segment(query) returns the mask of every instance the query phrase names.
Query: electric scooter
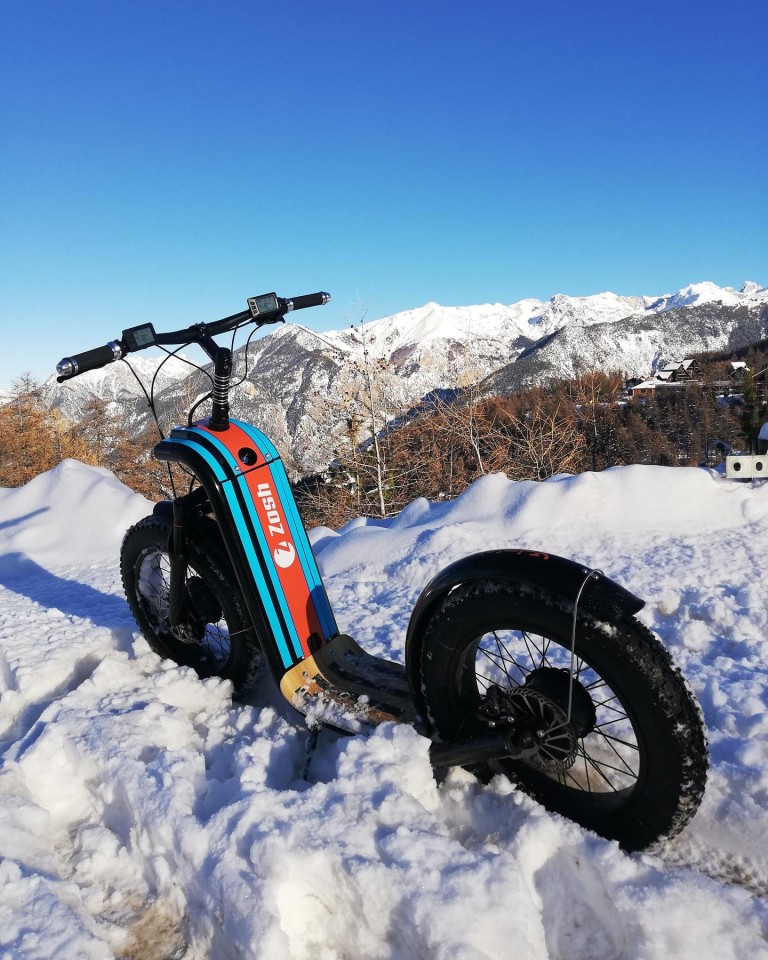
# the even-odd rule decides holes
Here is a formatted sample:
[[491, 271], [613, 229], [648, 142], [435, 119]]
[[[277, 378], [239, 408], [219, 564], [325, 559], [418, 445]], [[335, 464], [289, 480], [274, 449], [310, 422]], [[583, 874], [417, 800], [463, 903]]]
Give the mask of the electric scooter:
[[229, 415], [233, 352], [213, 339], [247, 325], [262, 326], [282, 321], [294, 311], [327, 303], [328, 293], [286, 298], [271, 293], [247, 299], [248, 309], [218, 321], [163, 333], [148, 322], [128, 329], [105, 346], [63, 359], [57, 366], [59, 383], [147, 348], [199, 345], [213, 363], [210, 415], [201, 419], [177, 426], [153, 450], [159, 460], [182, 467], [192, 478], [191, 491], [156, 504], [152, 514], [127, 530], [121, 550], [121, 571], [126, 597], [139, 628], [155, 653], [207, 675], [231, 680], [236, 697], [245, 695], [267, 670], [289, 704], [313, 722], [349, 733], [362, 733], [383, 722], [411, 724], [431, 740], [430, 756], [435, 769], [463, 766], [484, 781], [502, 774], [547, 806], [631, 850], [644, 848], [681, 830], [694, 814], [703, 794], [708, 763], [706, 736], [698, 703], [664, 647], [634, 616], [645, 603], [600, 572], [559, 556], [522, 549], [493, 550], [461, 558], [439, 573], [421, 592], [408, 623], [404, 664], [368, 655], [351, 636], [340, 633], [281, 459], [269, 437], [252, 425]]

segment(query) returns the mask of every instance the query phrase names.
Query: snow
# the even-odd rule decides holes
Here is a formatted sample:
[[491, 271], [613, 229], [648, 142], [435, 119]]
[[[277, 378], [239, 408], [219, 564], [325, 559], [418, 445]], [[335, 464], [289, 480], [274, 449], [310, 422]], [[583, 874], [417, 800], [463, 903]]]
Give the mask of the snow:
[[[157, 375], [157, 388], [161, 389], [167, 385], [185, 377], [190, 373], [194, 365], [185, 355], [169, 355], [164, 353], [156, 357], [131, 355], [129, 359], [135, 375], [126, 363], [112, 363], [100, 369], [85, 372], [78, 377], [77, 384], [81, 392], [88, 392], [100, 396], [109, 396], [119, 399], [128, 395], [137, 397], [143, 395], [136, 378], [147, 384]], [[55, 378], [51, 377], [46, 383], [50, 385]]]
[[[538, 341], [571, 324], [586, 326], [603, 323], [614, 323], [629, 317], [648, 317], [671, 310], [710, 303], [721, 303], [727, 306], [755, 307], [768, 302], [768, 289], [752, 281], [745, 282], [739, 292], [730, 287], [721, 287], [709, 280], [688, 285], [674, 294], [636, 297], [618, 295], [609, 291], [578, 297], [557, 294], [547, 301], [529, 298], [507, 305], [498, 303], [469, 306], [444, 306], [432, 301], [421, 307], [365, 323], [366, 345], [382, 357], [407, 348], [424, 348], [438, 340], [465, 342], [477, 338], [497, 339], [501, 343], [511, 343], [517, 335]], [[326, 332], [328, 340], [348, 350], [355, 347], [349, 331]]]
[[369, 737], [321, 734], [305, 780], [307, 728], [266, 684], [246, 706], [232, 706], [229, 685], [158, 660], [138, 634], [121, 594], [117, 557], [123, 529], [148, 511], [150, 505], [104, 471], [68, 461], [20, 488], [0, 491], [0, 957], [22, 960], [78, 957], [275, 958], [325, 960], [389, 958], [636, 960], [768, 957], [768, 608], [766, 600], [768, 487], [728, 481], [710, 470], [635, 466], [535, 483], [485, 476], [453, 503], [415, 501], [394, 520], [354, 521], [341, 530], [315, 529], [311, 537], [341, 627], [372, 652], [400, 659], [410, 609], [431, 575], [462, 554], [499, 546], [539, 547], [599, 568], [648, 601], [639, 616], [668, 645], [700, 699], [709, 730], [712, 766], [702, 807], [682, 835], [651, 853], [633, 855], [542, 809], [501, 778], [484, 787], [458, 769], [437, 785], [427, 760], [427, 742], [410, 728], [385, 725]]
[[727, 306], [752, 305], [768, 302], [768, 290], [751, 281], [745, 282], [739, 292], [729, 287], [721, 287], [709, 281], [687, 285], [675, 294], [666, 294], [658, 298], [644, 297], [645, 310], [649, 313], [658, 313], [689, 306], [718, 302]]
[[[473, 338], [492, 339], [508, 344], [520, 336], [535, 339], [547, 336], [570, 323], [587, 324], [617, 321], [642, 310], [643, 304], [641, 298], [625, 297], [607, 292], [585, 297], [570, 297], [558, 294], [546, 302], [528, 298], [510, 305], [490, 304], [451, 307], [430, 302], [421, 307], [365, 323], [366, 345], [382, 355], [390, 355], [407, 347], [423, 348], [438, 340], [465, 342]], [[353, 346], [346, 331], [337, 331], [325, 335], [349, 349]]]

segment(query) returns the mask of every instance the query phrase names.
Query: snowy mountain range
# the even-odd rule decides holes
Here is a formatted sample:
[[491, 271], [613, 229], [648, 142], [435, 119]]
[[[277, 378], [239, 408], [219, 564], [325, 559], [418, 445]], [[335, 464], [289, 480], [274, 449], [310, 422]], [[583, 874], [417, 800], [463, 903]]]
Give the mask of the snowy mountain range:
[[67, 383], [59, 385], [53, 375], [42, 386], [44, 397], [70, 419], [77, 421], [81, 417], [84, 406], [94, 398], [106, 401], [110, 405], [132, 404], [143, 395], [139, 380], [149, 390], [154, 377], [156, 393], [160, 393], [184, 380], [194, 368], [194, 364], [182, 357], [169, 357], [153, 358], [141, 356], [131, 356], [130, 366], [123, 363], [113, 363], [99, 370], [90, 371]]
[[[646, 376], [668, 362], [700, 351], [737, 349], [768, 336], [768, 288], [749, 281], [739, 290], [704, 281], [658, 297], [626, 297], [607, 292], [585, 297], [554, 296], [548, 302], [528, 298], [511, 305], [493, 304], [449, 308], [433, 303], [344, 330], [319, 333], [293, 322], [250, 344], [247, 372], [243, 347], [236, 354], [236, 368], [245, 379], [230, 395], [234, 415], [246, 417], [270, 434], [296, 475], [324, 468], [341, 442], [344, 424], [368, 371], [374, 371], [386, 407], [400, 412], [432, 390], [479, 382], [486, 393], [500, 393], [555, 378], [570, 378], [588, 369], [620, 370], [631, 376]], [[147, 403], [126, 364], [118, 363], [59, 386], [52, 377], [43, 387], [48, 400], [73, 419], [93, 395], [120, 405], [137, 430], [148, 421]], [[146, 384], [156, 374], [155, 394], [160, 414], [175, 418], [210, 387], [209, 377], [178, 358], [160, 367], [161, 359], [131, 358], [132, 364]]]

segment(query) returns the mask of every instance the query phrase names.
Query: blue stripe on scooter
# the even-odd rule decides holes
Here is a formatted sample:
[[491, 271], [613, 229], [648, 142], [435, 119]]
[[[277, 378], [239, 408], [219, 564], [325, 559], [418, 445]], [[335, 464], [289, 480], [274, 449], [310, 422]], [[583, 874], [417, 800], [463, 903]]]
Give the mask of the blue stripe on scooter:
[[[281, 588], [273, 585], [278, 582], [268, 550], [259, 519], [252, 509], [252, 499], [249, 491], [240, 484], [234, 485], [242, 478], [241, 469], [230, 451], [215, 435], [193, 429], [187, 430], [187, 439], [198, 449], [206, 451], [206, 459], [213, 455], [222, 473], [222, 488], [226, 494], [237, 529], [263, 603], [266, 599], [265, 607], [273, 634], [286, 644], [286, 650], [281, 649], [281, 656], [288, 666], [305, 657]], [[286, 662], [287, 645], [290, 640], [296, 655]], [[249, 517], [243, 512], [245, 507]], [[258, 543], [259, 551], [254, 548]]]
[[[221, 488], [226, 498], [258, 590], [274, 638], [284, 665], [287, 668], [294, 664], [296, 659], [289, 651], [284, 629], [277, 615], [266, 581], [255, 553], [243, 514], [232, 483], [222, 482]], [[217, 459], [194, 437], [172, 436], [166, 442], [177, 443], [193, 448], [200, 454], [210, 467], [215, 478], [220, 481], [229, 480]], [[304, 656], [299, 649], [299, 657]]]
[[[281, 624], [282, 628], [279, 632], [293, 649], [294, 655], [289, 665], [305, 656], [285, 595], [279, 584], [279, 577], [266, 536], [265, 536], [241, 467], [231, 452], [218, 437], [207, 432], [200, 436], [200, 447], [204, 443], [217, 451], [224, 462], [228, 464], [234, 477], [229, 475], [227, 479], [237, 483], [241, 496], [238, 501], [239, 516], [244, 518], [242, 511], [244, 506], [250, 520], [250, 525], [245, 524], [246, 535], [243, 536], [242, 524], [238, 523], [238, 531], [246, 548], [252, 568], [256, 570], [251, 555], [256, 559], [260, 553], [261, 563], [257, 561], [260, 576], [258, 585], [262, 594], [266, 588], [265, 572], [276, 588], [269, 592], [274, 605], [275, 602], [282, 615]], [[254, 537], [259, 549], [259, 554], [253, 553]]]
[[[275, 583], [279, 584], [279, 575], [273, 559], [268, 541], [265, 535], [248, 487], [246, 477], [240, 476], [237, 481], [242, 493], [244, 501], [250, 517], [252, 527], [271, 577]], [[302, 649], [300, 640], [284, 592], [280, 586], [276, 590], [276, 596], [287, 625], [289, 636], [293, 646], [296, 657], [303, 659], [305, 655]]]
[[246, 433], [266, 459], [274, 458], [278, 463], [270, 463], [278, 495], [284, 510], [294, 543], [297, 547], [303, 570], [311, 591], [320, 622], [327, 639], [338, 634], [338, 629], [303, 523], [298, 513], [284, 466], [269, 438], [256, 428], [247, 423], [235, 419], [231, 420]]
[[[246, 478], [242, 475], [237, 481], [242, 493], [251, 520], [252, 526], [264, 558], [268, 566], [269, 572], [275, 583], [279, 583], [279, 575], [270, 550], [269, 544], [265, 535], [259, 518], [254, 506], [251, 494], [248, 488]], [[292, 615], [282, 588], [277, 588], [276, 593], [278, 602], [285, 619], [296, 657], [303, 659], [305, 655], [302, 649], [300, 639], [294, 623]]]

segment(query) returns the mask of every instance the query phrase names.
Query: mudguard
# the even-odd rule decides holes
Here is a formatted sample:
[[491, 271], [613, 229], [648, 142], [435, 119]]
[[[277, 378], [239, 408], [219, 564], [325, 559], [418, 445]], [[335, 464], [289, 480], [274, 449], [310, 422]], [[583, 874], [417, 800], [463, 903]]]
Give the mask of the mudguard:
[[197, 476], [211, 504], [229, 559], [273, 676], [279, 682], [284, 673], [339, 634], [280, 456], [266, 436], [250, 425], [231, 418], [226, 431], [211, 431], [207, 419], [185, 428], [177, 428], [154, 448], [158, 460], [181, 463]]
[[579, 596], [579, 607], [606, 621], [613, 621], [638, 612], [644, 605], [644, 601], [602, 574], [574, 561], [551, 554], [515, 549], [489, 551], [468, 556], [453, 563], [437, 574], [422, 592], [413, 610], [408, 627], [405, 652], [406, 670], [417, 710], [423, 717], [424, 709], [419, 670], [424, 634], [431, 616], [444, 597], [458, 586], [475, 581], [498, 580], [542, 587], [573, 603]]

